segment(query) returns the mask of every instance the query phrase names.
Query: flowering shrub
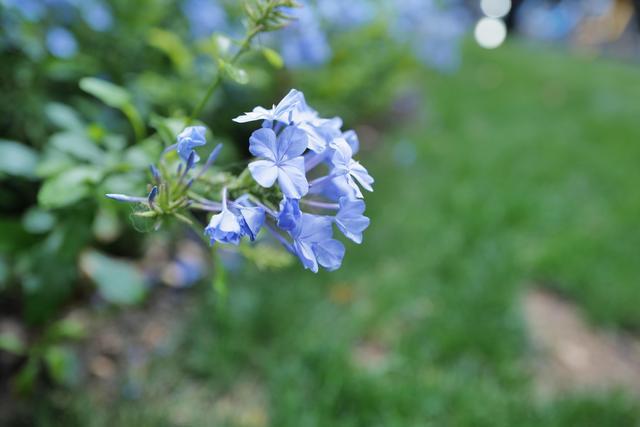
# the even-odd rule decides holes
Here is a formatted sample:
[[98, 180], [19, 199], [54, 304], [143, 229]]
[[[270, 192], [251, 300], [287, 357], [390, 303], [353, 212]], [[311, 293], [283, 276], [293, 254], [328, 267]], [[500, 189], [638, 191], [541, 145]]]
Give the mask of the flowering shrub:
[[[278, 104], [269, 109], [259, 107], [234, 119], [238, 124], [262, 120], [262, 128], [253, 132], [249, 142], [249, 150], [257, 159], [249, 163], [247, 169], [238, 176], [214, 172], [212, 166], [223, 146], [217, 145], [201, 168], [196, 166], [200, 159], [195, 149], [206, 144], [206, 128], [202, 126], [189, 126], [177, 136], [177, 143], [166, 148], [164, 153], [175, 151], [178, 155], [178, 165], [175, 173], [166, 159], [162, 159], [159, 167], [150, 166], [154, 185], [146, 198], [119, 194], [106, 194], [110, 198], [126, 202], [143, 203], [147, 209], [136, 213], [137, 216], [157, 220], [158, 226], [164, 217], [173, 216], [193, 226], [195, 221], [184, 213], [184, 209], [196, 209], [215, 213], [203, 231], [213, 246], [215, 242], [238, 245], [242, 237], [254, 241], [263, 227], [290, 252], [298, 257], [305, 268], [317, 273], [319, 265], [331, 271], [340, 267], [345, 251], [344, 245], [333, 237], [333, 223], [348, 238], [357, 243], [362, 243], [362, 234], [369, 224], [369, 219], [363, 215], [365, 207], [360, 187], [372, 192], [373, 177], [352, 156], [358, 149], [358, 138], [354, 131], [342, 132], [342, 122], [339, 118], [325, 119], [308, 106], [302, 93], [294, 89]], [[306, 178], [322, 167], [326, 168], [326, 174], [310, 180]], [[311, 212], [303, 212], [301, 206]]]

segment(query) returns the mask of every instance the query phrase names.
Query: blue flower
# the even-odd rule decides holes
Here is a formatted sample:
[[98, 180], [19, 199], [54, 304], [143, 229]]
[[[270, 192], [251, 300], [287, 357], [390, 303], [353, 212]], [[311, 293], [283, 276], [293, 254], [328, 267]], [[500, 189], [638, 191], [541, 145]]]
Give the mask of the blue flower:
[[284, 59], [285, 64], [291, 68], [306, 68], [325, 64], [330, 60], [332, 53], [327, 36], [321, 27], [319, 21], [316, 11], [310, 5], [303, 2], [304, 7], [291, 9], [289, 7], [285, 12], [296, 19], [279, 33], [280, 50]]
[[365, 204], [363, 200], [359, 199], [351, 199], [347, 197], [341, 197], [339, 201], [340, 207], [338, 213], [335, 217], [335, 223], [342, 233], [348, 238], [356, 243], [360, 244], [362, 241], [362, 237], [363, 231], [370, 225], [370, 219], [363, 215], [365, 208]]
[[73, 57], [77, 52], [78, 47], [77, 42], [73, 34], [64, 28], [60, 27], [54, 27], [49, 30], [46, 35], [46, 44], [47, 48], [52, 55], [60, 58], [67, 59]]
[[193, 151], [194, 155], [194, 162], [198, 162], [200, 158], [194, 150], [195, 147], [206, 145], [206, 128], [203, 126], [191, 126], [184, 129], [177, 137], [177, 151], [180, 157], [186, 162]]
[[338, 269], [341, 265], [345, 250], [344, 245], [339, 241], [332, 238], [332, 219], [329, 217], [303, 213], [297, 225], [294, 230], [290, 232], [293, 242], [293, 248], [305, 268], [317, 273], [319, 265], [330, 271]]
[[305, 174], [304, 158], [301, 156], [307, 147], [307, 137], [304, 132], [293, 126], [288, 126], [278, 137], [272, 129], [264, 128], [255, 131], [251, 136], [249, 149], [252, 154], [262, 159], [250, 163], [248, 167], [251, 174], [258, 184], [267, 188], [272, 187], [276, 179], [283, 194], [288, 198], [299, 199], [307, 193], [309, 186]]
[[352, 158], [352, 152], [351, 148], [345, 140], [338, 138], [331, 143], [335, 151], [331, 160], [334, 167], [333, 175], [336, 175], [335, 181], [344, 180], [353, 190], [356, 197], [364, 198], [358, 184], [368, 191], [373, 191], [372, 185], [374, 180], [363, 166]]
[[244, 235], [248, 235], [251, 241], [255, 240], [265, 220], [265, 210], [261, 207], [243, 206], [239, 206], [236, 208], [243, 236]]
[[289, 199], [285, 198], [280, 204], [280, 211], [278, 215], [277, 222], [278, 227], [282, 229], [287, 231], [291, 231], [295, 229], [301, 219], [302, 213], [299, 206], [299, 200], [295, 199]]
[[243, 229], [240, 223], [238, 216], [232, 212], [224, 205], [222, 212], [212, 217], [209, 224], [204, 231], [210, 239], [212, 245], [214, 242], [227, 243], [238, 245], [243, 234]]
[[244, 114], [233, 119], [235, 122], [244, 123], [260, 120], [289, 122], [288, 116], [301, 100], [302, 93], [295, 89], [292, 89], [280, 102], [277, 106], [275, 105], [269, 110], [259, 106], [254, 108], [252, 112], [247, 112]]
[[374, 18], [376, 13], [374, 6], [369, 0], [351, 0], [347, 2], [343, 0], [323, 0], [318, 2], [319, 11], [323, 18], [329, 25], [337, 27], [341, 29], [355, 28], [366, 24]]
[[189, 21], [191, 34], [196, 38], [203, 38], [209, 36], [215, 31], [220, 31], [226, 27], [227, 17], [225, 10], [216, 0], [186, 0], [182, 5], [182, 11]]
[[84, 20], [92, 30], [103, 32], [110, 29], [113, 25], [113, 15], [108, 5], [98, 0], [85, 0], [80, 5], [82, 15]]

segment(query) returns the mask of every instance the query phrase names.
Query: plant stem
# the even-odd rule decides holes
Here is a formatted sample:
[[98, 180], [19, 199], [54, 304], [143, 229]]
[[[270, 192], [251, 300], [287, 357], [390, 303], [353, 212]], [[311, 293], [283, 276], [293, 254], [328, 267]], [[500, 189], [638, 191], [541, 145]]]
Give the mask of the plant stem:
[[[190, 125], [199, 116], [211, 97], [223, 81], [223, 69], [224, 65], [219, 65], [217, 74], [215, 79], [209, 86], [204, 96], [192, 112], [187, 121], [187, 125]], [[263, 16], [260, 20], [257, 21], [255, 26], [249, 31], [241, 42], [239, 50], [232, 56], [228, 62], [229, 65], [234, 65], [243, 54], [249, 50], [252, 41], [255, 36], [261, 32], [263, 27], [261, 22], [267, 17]]]

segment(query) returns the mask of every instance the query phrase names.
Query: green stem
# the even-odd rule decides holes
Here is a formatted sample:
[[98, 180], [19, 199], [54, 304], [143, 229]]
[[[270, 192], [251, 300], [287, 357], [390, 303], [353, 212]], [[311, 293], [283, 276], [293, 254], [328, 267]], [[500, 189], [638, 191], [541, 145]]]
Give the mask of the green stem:
[[[211, 97], [223, 81], [223, 66], [218, 66], [217, 76], [209, 86], [204, 96], [192, 112], [187, 121], [187, 125], [189, 125], [196, 119], [197, 119], [208, 102]], [[261, 18], [256, 25], [245, 37], [242, 41], [239, 49], [228, 62], [230, 65], [234, 65], [243, 54], [249, 50], [253, 38], [262, 31], [262, 25], [260, 22], [265, 18]]]

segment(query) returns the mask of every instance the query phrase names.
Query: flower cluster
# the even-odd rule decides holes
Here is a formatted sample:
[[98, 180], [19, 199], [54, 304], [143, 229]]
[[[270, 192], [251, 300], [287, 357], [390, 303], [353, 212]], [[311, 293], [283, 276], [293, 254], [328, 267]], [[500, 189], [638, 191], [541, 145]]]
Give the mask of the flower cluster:
[[176, 143], [166, 149], [165, 153], [176, 151], [180, 160], [176, 174], [168, 173], [171, 169], [161, 161], [159, 168], [151, 165], [151, 173], [155, 184], [146, 198], [114, 194], [106, 195], [116, 200], [146, 204], [150, 209], [137, 215], [151, 218], [173, 215], [187, 222], [193, 222], [180, 211], [187, 209], [198, 209], [215, 213], [203, 231], [210, 243], [238, 244], [245, 237], [254, 242], [262, 228], [273, 235], [286, 249], [299, 258], [305, 268], [316, 272], [322, 267], [331, 271], [340, 267], [345, 251], [344, 245], [333, 236], [334, 226], [353, 242], [361, 243], [363, 231], [369, 226], [369, 219], [364, 214], [365, 207], [362, 190], [372, 191], [373, 179], [362, 165], [352, 157], [359, 149], [359, 142], [355, 131], [342, 132], [342, 121], [338, 118], [324, 119], [307, 104], [302, 93], [294, 89], [278, 104], [269, 109], [259, 107], [234, 119], [238, 123], [261, 121], [263, 126], [251, 134], [248, 150], [256, 157], [239, 177], [222, 176], [214, 182], [222, 182], [219, 200], [211, 200], [218, 196], [193, 191], [194, 183], [205, 178], [221, 149], [221, 144], [212, 151], [203, 167], [197, 168], [199, 157], [195, 149], [206, 145], [206, 128], [202, 126], [190, 126], [178, 135]]
[[[268, 110], [260, 107], [233, 120], [237, 122], [263, 121], [262, 128], [255, 131], [251, 136], [249, 150], [257, 159], [249, 164], [248, 168], [253, 178], [263, 188], [273, 188], [276, 183], [282, 198], [277, 211], [268, 210], [275, 226], [268, 227], [287, 249], [299, 257], [304, 267], [317, 273], [319, 265], [331, 271], [340, 267], [345, 249], [341, 242], [333, 238], [333, 223], [347, 238], [361, 244], [363, 231], [369, 226], [369, 219], [363, 215], [365, 207], [360, 187], [372, 192], [373, 179], [362, 165], [352, 158], [359, 145], [357, 135], [352, 131], [343, 132], [341, 118], [324, 119], [317, 112], [308, 106], [302, 93], [294, 89], [277, 105]], [[311, 181], [306, 178], [323, 167], [325, 172]], [[330, 212], [334, 215], [302, 212], [301, 206], [313, 211]], [[288, 240], [281, 232], [288, 234]]]

